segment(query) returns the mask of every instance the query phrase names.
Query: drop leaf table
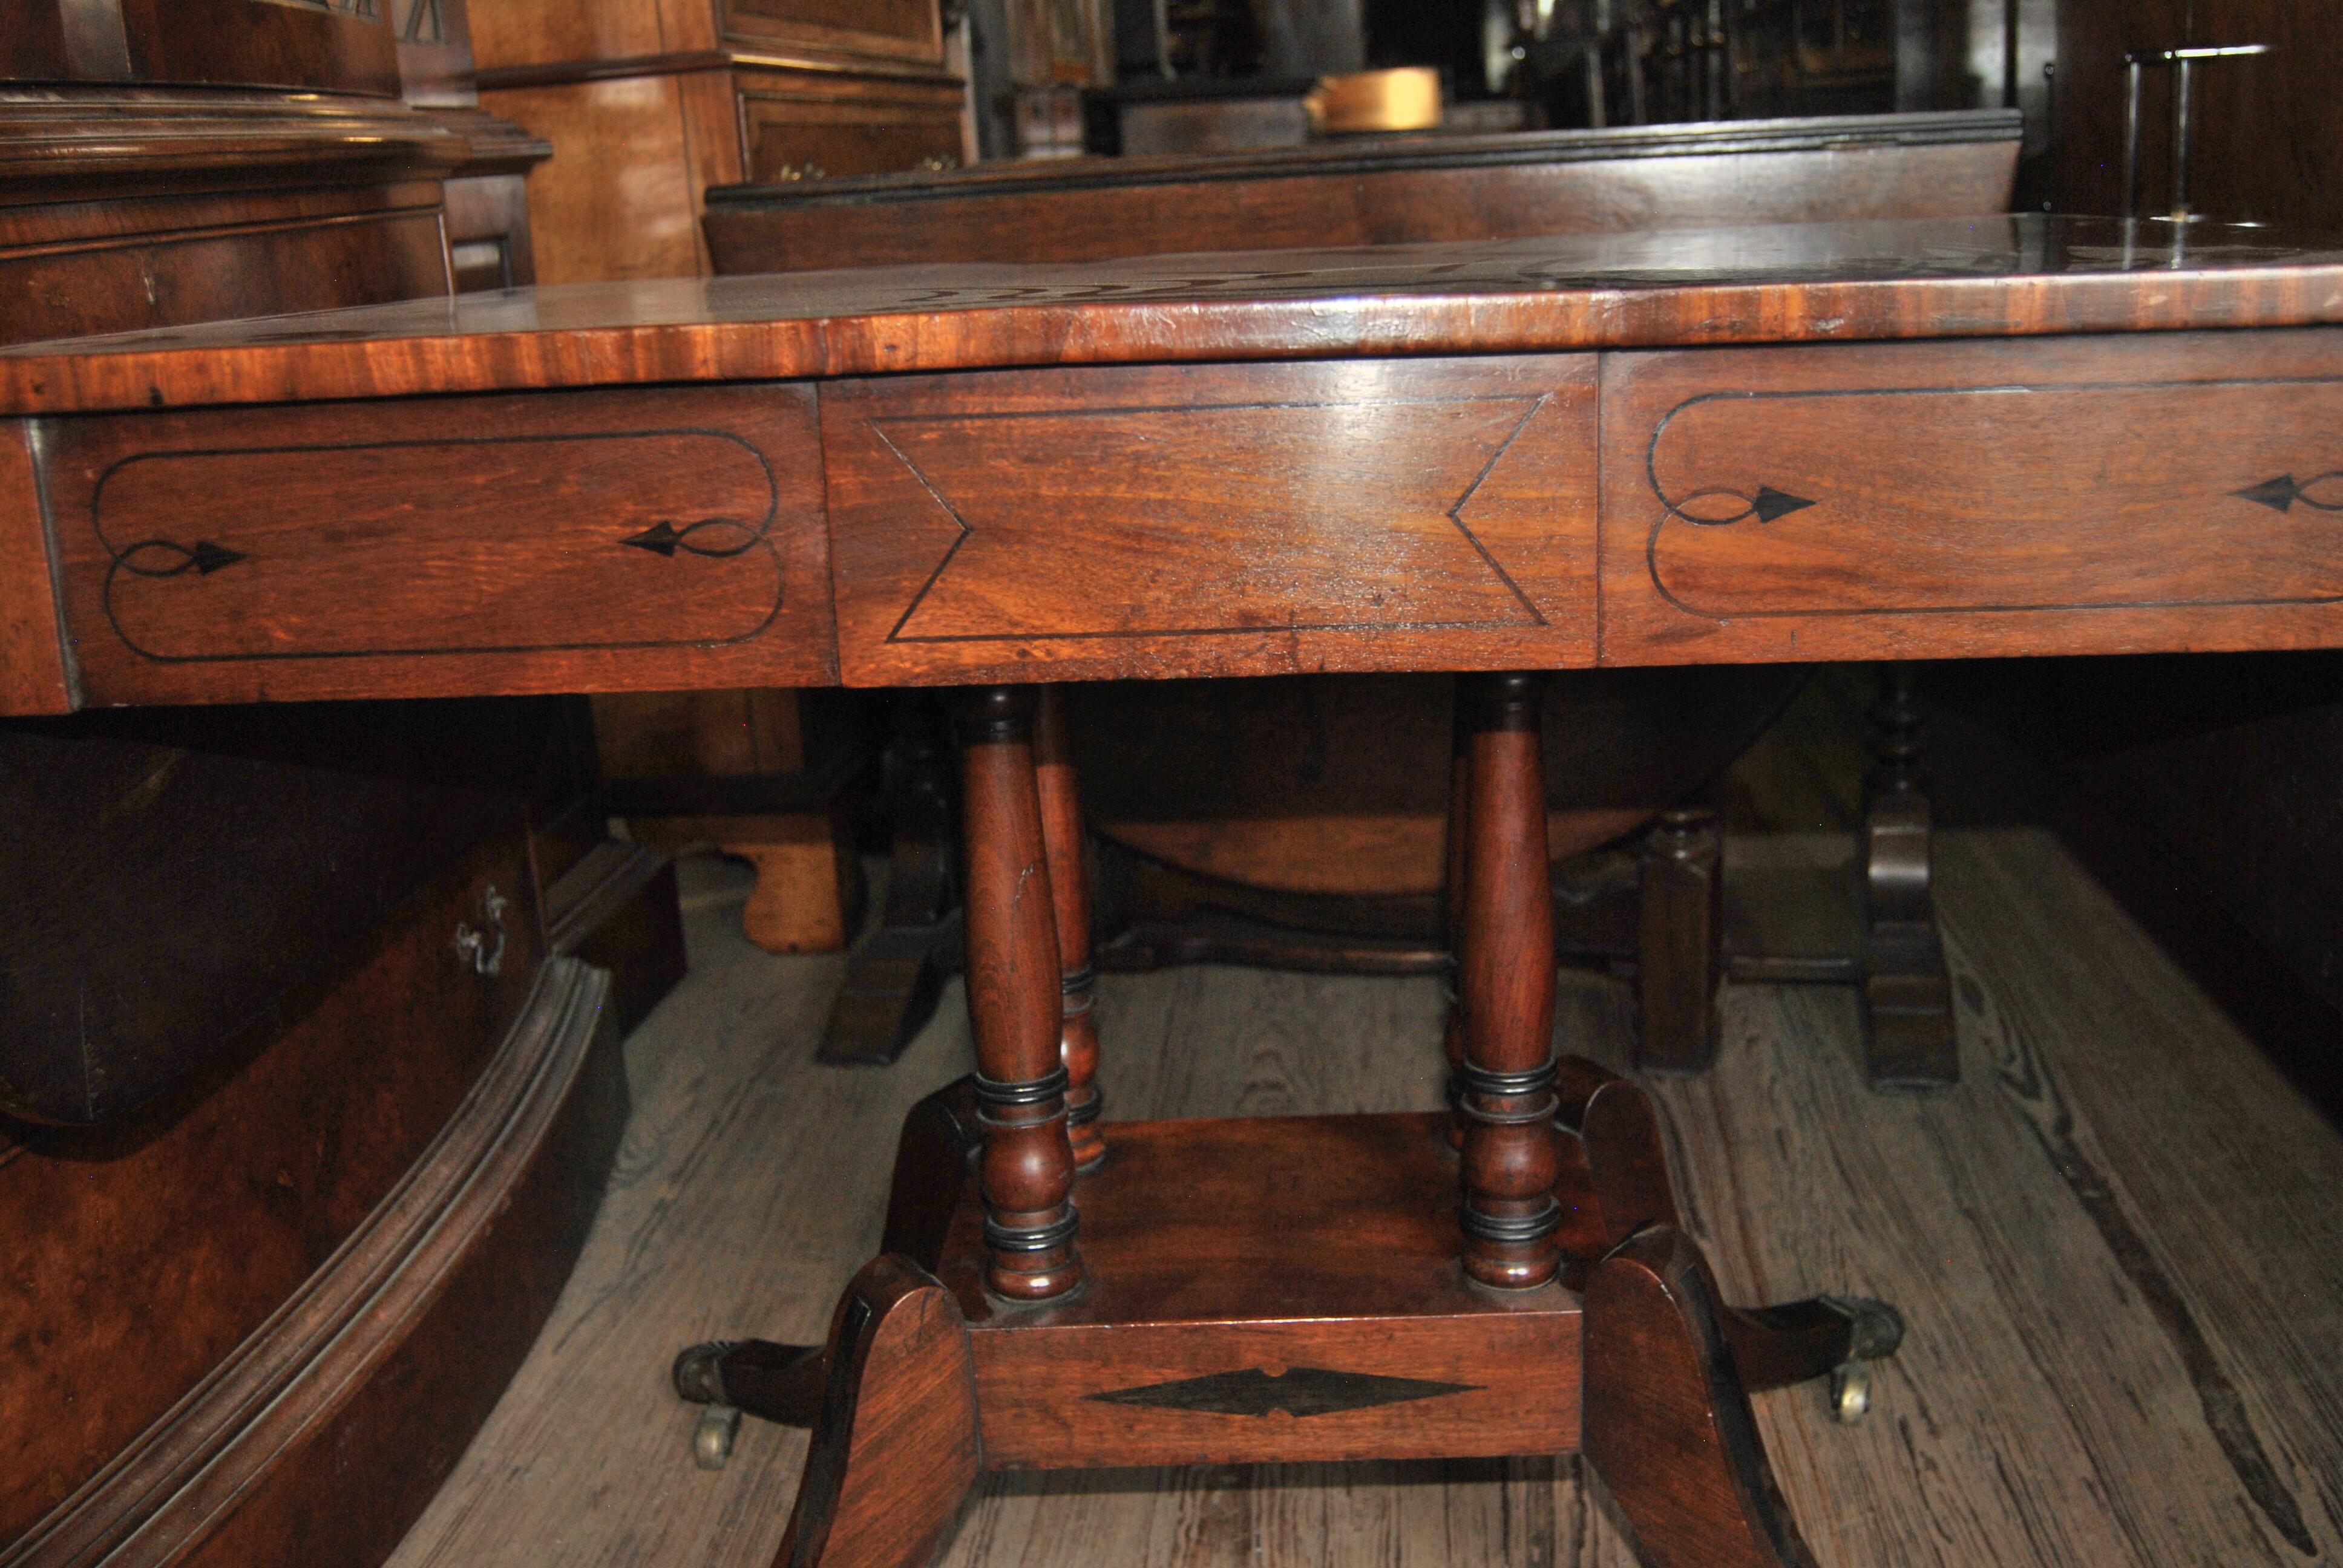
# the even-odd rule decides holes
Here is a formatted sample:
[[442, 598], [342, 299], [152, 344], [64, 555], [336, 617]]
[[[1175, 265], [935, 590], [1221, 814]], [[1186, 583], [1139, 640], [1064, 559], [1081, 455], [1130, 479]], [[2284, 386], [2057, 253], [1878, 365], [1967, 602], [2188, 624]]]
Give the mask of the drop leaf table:
[[[1054, 266], [910, 267], [529, 290], [45, 345], [0, 353], [0, 712], [55, 714], [84, 706], [772, 685], [959, 687], [975, 1077], [923, 1102], [904, 1128], [883, 1252], [847, 1289], [827, 1347], [697, 1346], [675, 1369], [684, 1392], [815, 1426], [784, 1563], [907, 1568], [929, 1558], [978, 1473], [989, 1468], [1586, 1452], [1653, 1568], [1811, 1562], [1771, 1483], [1746, 1395], [1892, 1352], [1903, 1325], [1890, 1308], [1850, 1297], [1733, 1309], [1680, 1226], [1651, 1106], [1634, 1085], [1553, 1050], [1554, 985], [1536, 682], [1594, 666], [2343, 647], [2343, 256], [2259, 229], [2026, 216], [1185, 256]], [[1058, 682], [1375, 670], [1458, 674], [1460, 946], [1450, 1114], [1121, 1124], [1100, 1120], [1077, 799]]]

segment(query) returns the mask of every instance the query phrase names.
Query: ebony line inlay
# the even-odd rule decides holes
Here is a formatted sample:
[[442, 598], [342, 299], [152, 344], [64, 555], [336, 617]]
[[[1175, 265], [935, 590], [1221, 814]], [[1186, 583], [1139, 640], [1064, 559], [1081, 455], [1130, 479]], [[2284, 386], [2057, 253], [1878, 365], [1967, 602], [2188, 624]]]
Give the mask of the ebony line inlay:
[[1297, 1366], [1273, 1375], [1257, 1367], [1088, 1395], [1094, 1402], [1217, 1414], [1263, 1417], [1281, 1411], [1298, 1418], [1414, 1402], [1481, 1390], [1475, 1385]]

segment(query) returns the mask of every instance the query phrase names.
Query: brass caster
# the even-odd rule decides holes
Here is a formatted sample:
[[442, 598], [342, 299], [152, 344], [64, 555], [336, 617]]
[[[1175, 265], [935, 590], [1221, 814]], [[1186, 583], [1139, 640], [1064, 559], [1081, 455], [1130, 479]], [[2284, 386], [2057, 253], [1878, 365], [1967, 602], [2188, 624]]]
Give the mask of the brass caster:
[[1871, 1401], [1871, 1377], [1867, 1363], [1853, 1360], [1835, 1369], [1831, 1374], [1828, 1392], [1831, 1412], [1837, 1423], [1849, 1425], [1860, 1422], [1869, 1411]]
[[719, 1471], [727, 1466], [740, 1423], [742, 1412], [737, 1406], [711, 1402], [702, 1410], [694, 1434], [693, 1444], [695, 1462], [703, 1471]]

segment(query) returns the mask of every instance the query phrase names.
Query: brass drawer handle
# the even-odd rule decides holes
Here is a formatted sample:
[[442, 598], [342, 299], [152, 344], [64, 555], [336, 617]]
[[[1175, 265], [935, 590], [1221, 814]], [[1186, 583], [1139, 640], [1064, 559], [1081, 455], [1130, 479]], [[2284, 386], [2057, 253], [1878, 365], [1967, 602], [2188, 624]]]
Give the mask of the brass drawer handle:
[[492, 883], [488, 886], [482, 897], [481, 910], [488, 930], [477, 929], [468, 922], [459, 922], [455, 934], [455, 948], [460, 960], [468, 961], [476, 974], [488, 979], [499, 975], [508, 939], [504, 918], [510, 902]]

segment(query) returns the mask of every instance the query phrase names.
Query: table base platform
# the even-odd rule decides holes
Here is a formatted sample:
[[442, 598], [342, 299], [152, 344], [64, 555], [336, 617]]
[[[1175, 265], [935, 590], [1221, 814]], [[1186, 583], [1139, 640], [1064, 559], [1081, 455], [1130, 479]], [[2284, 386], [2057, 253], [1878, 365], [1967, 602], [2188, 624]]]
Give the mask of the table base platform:
[[918, 1106], [905, 1122], [883, 1252], [849, 1285], [825, 1349], [739, 1342], [694, 1347], [676, 1368], [685, 1394], [816, 1430], [781, 1563], [910, 1568], [928, 1562], [980, 1473], [1012, 1469], [1497, 1456], [1584, 1451], [1603, 1476], [1648, 1564], [1796, 1564], [1811, 1561], [1779, 1502], [1749, 1408], [1747, 1392], [1825, 1375], [1895, 1350], [1902, 1324], [1879, 1303], [1827, 1298], [1756, 1312], [1725, 1307], [1696, 1246], [1680, 1231], [1648, 1099], [1633, 1084], [1574, 1060], [1566, 1074], [1564, 1279], [1530, 1291], [1491, 1290], [1465, 1276], [1450, 1116], [1399, 1114], [1121, 1123], [1105, 1128], [1107, 1158], [1075, 1182], [1086, 1283], [1041, 1304], [1013, 1304], [988, 1292], [974, 1084], [965, 1080]]

